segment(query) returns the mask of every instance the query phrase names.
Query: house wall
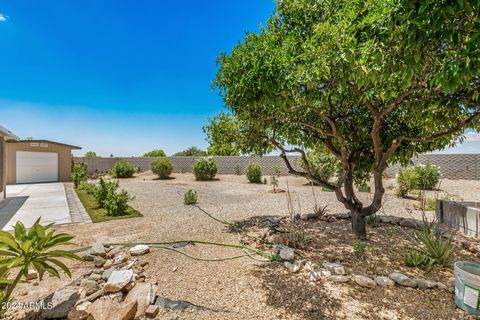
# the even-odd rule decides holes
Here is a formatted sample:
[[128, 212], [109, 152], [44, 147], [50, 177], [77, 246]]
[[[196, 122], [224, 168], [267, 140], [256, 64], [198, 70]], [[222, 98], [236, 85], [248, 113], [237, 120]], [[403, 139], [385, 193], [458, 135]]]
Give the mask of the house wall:
[[5, 150], [5, 141], [3, 137], [0, 137], [0, 201], [1, 201], [5, 198], [6, 194], [5, 189], [6, 191], [6, 178], [5, 180], [6, 174], [6, 165], [5, 167], [6, 162], [5, 155], [6, 155]]
[[59, 177], [59, 181], [62, 182], [71, 181], [71, 148], [67, 146], [51, 143], [43, 144], [34, 142], [34, 143], [26, 141], [24, 142], [6, 142], [6, 161], [7, 165], [6, 180], [7, 184], [16, 184], [16, 151], [41, 152], [47, 152], [58, 153]]

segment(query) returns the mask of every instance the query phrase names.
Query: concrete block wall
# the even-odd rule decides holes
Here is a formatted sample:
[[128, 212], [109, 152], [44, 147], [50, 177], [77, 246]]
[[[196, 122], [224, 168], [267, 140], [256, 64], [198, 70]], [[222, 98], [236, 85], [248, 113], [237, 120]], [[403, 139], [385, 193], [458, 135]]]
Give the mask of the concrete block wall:
[[[413, 163], [434, 164], [440, 167], [440, 171], [443, 178], [454, 179], [480, 180], [480, 154], [426, 154], [412, 159]], [[250, 162], [258, 162], [262, 168], [262, 172], [266, 175], [270, 174], [274, 166], [278, 166], [282, 174], [287, 174], [288, 171], [284, 162], [279, 156], [265, 156], [261, 157], [251, 156], [226, 156], [222, 157], [214, 157], [218, 167], [218, 174], [235, 174], [237, 165], [243, 175], [245, 168]], [[123, 159], [129, 161], [143, 171], [149, 170], [150, 163], [156, 158], [142, 157], [132, 157], [92, 158], [76, 157], [73, 159], [77, 162], [87, 163], [90, 174], [96, 170], [100, 172], [105, 172], [109, 171], [117, 160]], [[196, 157], [169, 157], [172, 161], [175, 173], [179, 173], [192, 172], [192, 168], [195, 161]], [[394, 177], [400, 165], [395, 165], [390, 167], [386, 170], [389, 175]], [[298, 169], [298, 156], [289, 156], [290, 163]]]

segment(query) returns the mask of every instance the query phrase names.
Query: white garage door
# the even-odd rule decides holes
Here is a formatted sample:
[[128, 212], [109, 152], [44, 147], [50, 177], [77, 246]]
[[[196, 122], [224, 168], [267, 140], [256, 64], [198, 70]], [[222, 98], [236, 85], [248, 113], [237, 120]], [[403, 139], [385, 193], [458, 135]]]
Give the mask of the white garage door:
[[37, 152], [16, 151], [16, 183], [54, 182], [58, 181], [58, 153]]

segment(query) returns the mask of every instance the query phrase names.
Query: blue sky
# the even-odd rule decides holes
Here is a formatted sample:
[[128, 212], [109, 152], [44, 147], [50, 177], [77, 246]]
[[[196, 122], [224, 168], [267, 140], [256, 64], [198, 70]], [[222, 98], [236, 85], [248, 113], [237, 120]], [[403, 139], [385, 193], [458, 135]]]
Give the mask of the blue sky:
[[[211, 83], [215, 76], [215, 59], [222, 50], [229, 51], [244, 35], [245, 31], [256, 31], [261, 23], [265, 23], [274, 8], [274, 0], [253, 0], [231, 1], [227, 0], [189, 1], [130, 0], [58, 1], [5, 0], [0, 3], [1, 74], [0, 81], [0, 123], [23, 138], [29, 136], [72, 144], [84, 147], [77, 155], [92, 149], [101, 155], [136, 156], [153, 149], [161, 148], [170, 154], [193, 145], [206, 148], [207, 144], [201, 127], [224, 106], [221, 98], [211, 90]], [[480, 153], [480, 135], [471, 133], [464, 145], [444, 152]]]
[[21, 137], [32, 136], [39, 139], [48, 139], [82, 146], [84, 151], [93, 150], [102, 155], [139, 155], [152, 149], [162, 148], [169, 154], [193, 145], [205, 148], [207, 144], [201, 127], [224, 106], [217, 92], [212, 92], [211, 85], [216, 70], [215, 59], [222, 50], [229, 51], [244, 35], [245, 31], [256, 31], [261, 23], [265, 23], [274, 8], [273, 0], [211, 1], [117, 1], [109, 0], [81, 1], [50, 1], [3, 0], [0, 4], [1, 73], [0, 82], [0, 123]]

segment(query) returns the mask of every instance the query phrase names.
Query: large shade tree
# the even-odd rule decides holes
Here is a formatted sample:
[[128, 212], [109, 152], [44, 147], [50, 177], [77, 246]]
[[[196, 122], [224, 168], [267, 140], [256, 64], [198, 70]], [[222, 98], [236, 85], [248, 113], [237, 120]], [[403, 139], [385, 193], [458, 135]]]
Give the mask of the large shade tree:
[[[382, 175], [388, 164], [396, 163], [406, 164], [417, 154], [445, 147], [460, 142], [465, 128], [478, 128], [480, 113], [479, 98], [480, 82], [480, 8], [478, 1], [376, 0], [279, 0], [274, 13], [264, 28], [258, 33], [250, 33], [228, 54], [223, 52], [218, 59], [218, 69], [215, 84], [234, 117], [242, 123], [237, 134], [242, 137], [244, 152], [267, 152], [272, 145], [279, 149], [291, 173], [299, 176], [303, 176], [335, 191], [337, 199], [352, 213], [352, 228], [357, 237], [366, 238], [365, 219], [380, 209], [384, 192]], [[308, 163], [306, 152], [321, 144], [341, 162], [342, 169], [337, 182], [326, 181], [316, 176]], [[374, 181], [373, 198], [368, 204], [357, 199], [354, 183], [364, 181], [371, 176]], [[286, 158], [289, 153], [299, 153], [306, 164], [305, 170], [299, 170]]]

